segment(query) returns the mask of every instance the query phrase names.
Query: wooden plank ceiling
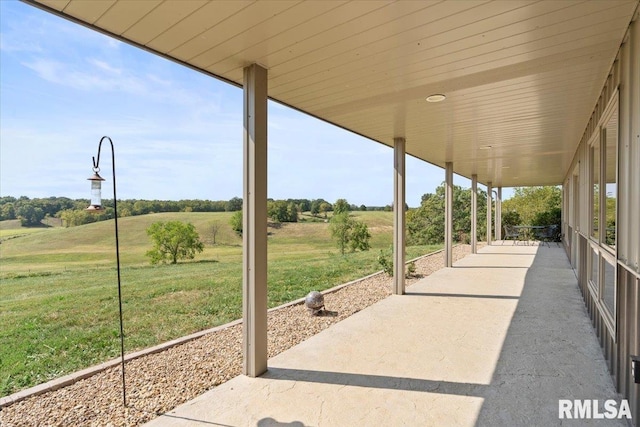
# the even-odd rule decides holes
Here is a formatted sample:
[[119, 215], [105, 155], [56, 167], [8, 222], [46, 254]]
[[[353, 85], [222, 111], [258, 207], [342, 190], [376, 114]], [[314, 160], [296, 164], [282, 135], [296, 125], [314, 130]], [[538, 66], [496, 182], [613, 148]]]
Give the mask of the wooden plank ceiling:
[[[440, 166], [452, 160], [455, 172], [467, 177], [477, 173], [480, 182], [492, 181], [495, 187], [561, 184], [632, 18], [637, 17], [639, 0], [469, 1], [322, 1], [92, 0], [26, 0], [32, 4], [241, 86], [244, 67], [256, 61], [269, 69], [269, 96], [273, 99], [392, 147], [394, 136], [406, 137], [408, 154]], [[424, 98], [435, 93], [446, 94], [445, 102], [427, 103]]]

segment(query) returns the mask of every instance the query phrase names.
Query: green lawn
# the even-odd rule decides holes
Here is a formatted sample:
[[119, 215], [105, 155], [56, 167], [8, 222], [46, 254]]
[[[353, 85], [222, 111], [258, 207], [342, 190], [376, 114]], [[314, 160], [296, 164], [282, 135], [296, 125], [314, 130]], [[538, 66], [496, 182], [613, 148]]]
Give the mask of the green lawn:
[[[6, 395], [19, 390], [112, 358], [119, 354], [119, 332], [113, 220], [71, 228], [7, 229], [6, 224], [0, 228], [8, 236], [18, 236], [1, 241], [0, 249], [0, 395]], [[242, 241], [229, 227], [230, 213], [166, 213], [119, 219], [125, 340], [125, 351], [129, 352], [240, 318], [242, 314]], [[341, 255], [330, 238], [327, 223], [303, 216], [307, 221], [269, 229], [269, 306], [273, 307], [304, 296], [311, 290], [322, 290], [380, 270], [376, 260], [380, 249], [388, 249], [392, 240], [392, 214], [387, 212], [357, 212], [353, 214], [368, 224], [372, 233], [371, 251]], [[193, 261], [170, 265], [151, 266], [144, 254], [152, 246], [145, 231], [149, 224], [159, 221], [178, 220], [193, 223], [207, 247]], [[440, 247], [408, 247], [406, 256], [410, 259]], [[218, 223], [220, 227], [214, 246], [210, 231], [212, 223]]]

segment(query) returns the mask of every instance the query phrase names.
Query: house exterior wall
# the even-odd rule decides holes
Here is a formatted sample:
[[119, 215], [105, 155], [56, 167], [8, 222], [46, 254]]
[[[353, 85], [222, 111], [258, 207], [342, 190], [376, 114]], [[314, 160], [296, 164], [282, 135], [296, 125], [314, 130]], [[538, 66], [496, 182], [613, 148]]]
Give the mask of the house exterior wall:
[[[609, 74], [564, 181], [563, 190], [563, 242], [577, 274], [580, 289], [618, 391], [629, 401], [636, 426], [640, 418], [640, 384], [635, 384], [631, 375], [631, 355], [640, 356], [640, 126], [640, 25], [637, 12]], [[606, 168], [610, 169], [616, 164], [615, 198], [617, 207], [614, 227], [609, 226], [602, 220], [606, 218], [607, 201]], [[617, 146], [615, 158], [609, 162], [596, 160], [604, 157], [603, 151], [617, 111]], [[611, 244], [606, 235], [615, 232], [615, 243]]]

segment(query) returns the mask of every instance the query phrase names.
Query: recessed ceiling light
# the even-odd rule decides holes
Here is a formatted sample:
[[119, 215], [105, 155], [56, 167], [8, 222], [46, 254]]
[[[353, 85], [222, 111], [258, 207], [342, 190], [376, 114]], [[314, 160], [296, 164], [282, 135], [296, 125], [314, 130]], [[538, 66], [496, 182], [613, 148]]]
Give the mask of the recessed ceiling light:
[[428, 96], [426, 99], [427, 102], [435, 103], [440, 102], [446, 99], [446, 96], [443, 94], [435, 94]]

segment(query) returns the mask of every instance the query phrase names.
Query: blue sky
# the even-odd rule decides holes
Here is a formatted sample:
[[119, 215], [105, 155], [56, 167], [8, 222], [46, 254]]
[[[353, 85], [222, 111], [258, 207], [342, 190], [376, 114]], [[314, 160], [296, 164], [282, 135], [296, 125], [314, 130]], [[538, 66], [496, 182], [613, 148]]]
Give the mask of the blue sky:
[[[242, 93], [240, 89], [16, 1], [0, 0], [0, 196], [89, 198], [88, 178], [91, 174], [91, 157], [96, 155], [99, 140], [104, 135], [110, 136], [115, 144], [118, 199], [196, 199], [225, 200], [242, 195]], [[389, 204], [393, 201], [393, 151], [389, 148], [270, 101], [269, 108], [269, 172], [268, 193], [273, 199], [296, 198], [323, 198], [331, 202], [344, 197], [351, 203], [378, 206]], [[433, 191], [444, 179], [444, 170], [407, 156], [407, 203], [418, 207], [422, 194]], [[101, 163], [102, 175], [110, 181], [110, 149], [103, 145]], [[468, 179], [456, 176], [455, 184], [470, 187]], [[106, 193], [110, 194], [110, 186], [105, 184]]]

